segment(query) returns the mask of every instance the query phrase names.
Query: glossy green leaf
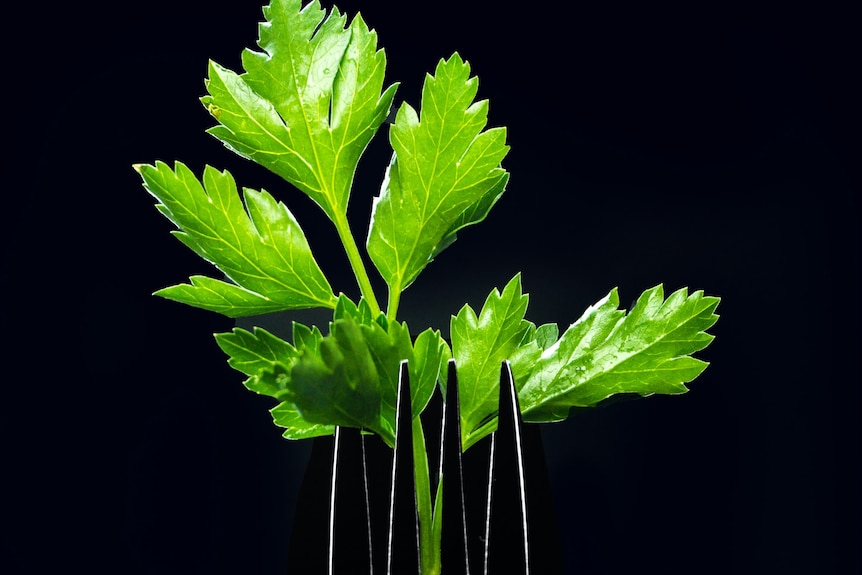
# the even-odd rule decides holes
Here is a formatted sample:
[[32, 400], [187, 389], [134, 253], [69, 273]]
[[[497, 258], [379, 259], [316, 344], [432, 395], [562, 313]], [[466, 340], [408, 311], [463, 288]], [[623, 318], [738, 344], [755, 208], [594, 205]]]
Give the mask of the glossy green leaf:
[[421, 116], [407, 103], [401, 105], [389, 134], [394, 153], [379, 197], [375, 199], [367, 244], [369, 255], [389, 286], [390, 292], [400, 294], [435, 255], [452, 242], [460, 228], [482, 221], [504, 190], [509, 175], [500, 165], [508, 150], [505, 128], [486, 129], [488, 106], [487, 101], [474, 102], [478, 87], [478, 79], [470, 76], [470, 66], [457, 53], [448, 60], [439, 62], [434, 76], [427, 76], [422, 93]]
[[287, 180], [312, 198], [334, 221], [346, 212], [351, 185], [360, 156], [388, 114], [396, 88], [394, 84], [382, 92], [386, 63], [385, 53], [377, 48], [377, 36], [358, 15], [346, 26], [346, 17], [335, 8], [327, 15], [316, 0], [303, 7], [301, 0], [275, 0], [263, 10], [266, 21], [260, 24], [258, 42], [261, 52], [247, 50], [241, 55], [245, 74], [239, 75], [214, 63], [210, 64], [206, 95], [201, 100], [219, 124], [209, 131], [232, 150], [259, 163]]
[[467, 449], [488, 432], [487, 424], [496, 417], [498, 407], [500, 368], [503, 361], [511, 358], [524, 344], [524, 340], [528, 333], [535, 333], [535, 325], [524, 319], [529, 297], [522, 293], [519, 273], [507, 284], [502, 293], [495, 289], [490, 293], [478, 315], [466, 304], [451, 321], [450, 330], [453, 356], [457, 365], [463, 449]]
[[289, 210], [265, 191], [245, 190], [241, 199], [231, 174], [206, 166], [202, 184], [184, 164], [177, 162], [173, 168], [161, 162], [151, 165], [136, 166], [143, 179], [145, 188], [159, 201], [156, 208], [180, 229], [174, 234], [187, 246], [219, 269], [232, 283], [202, 276], [192, 276], [191, 283], [170, 287], [155, 293], [163, 297], [233, 317], [247, 316], [283, 310], [319, 307], [334, 307], [336, 301], [329, 284], [313, 257], [303, 232]]
[[643, 293], [629, 313], [618, 309], [619, 299], [616, 289], [586, 311], [578, 321], [571, 325], [557, 342], [543, 351], [540, 358], [522, 371], [530, 373], [519, 386], [519, 399], [524, 421], [543, 422], [565, 419], [572, 407], [592, 406], [614, 394], [635, 393], [644, 396], [654, 394], [679, 394], [687, 391], [685, 384], [697, 377], [708, 364], [690, 355], [707, 347], [714, 337], [706, 332], [719, 318], [714, 312], [720, 298], [704, 296], [701, 290], [688, 295], [687, 289], [680, 289], [665, 299], [660, 285]]

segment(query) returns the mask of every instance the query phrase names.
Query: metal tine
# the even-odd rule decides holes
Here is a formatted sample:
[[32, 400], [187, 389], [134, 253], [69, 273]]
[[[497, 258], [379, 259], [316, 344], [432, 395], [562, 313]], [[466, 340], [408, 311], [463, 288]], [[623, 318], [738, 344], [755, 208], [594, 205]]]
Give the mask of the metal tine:
[[405, 359], [400, 364], [396, 414], [396, 441], [391, 473], [387, 567], [387, 574], [420, 573], [419, 538], [419, 528], [413, 462], [412, 412], [408, 363]]
[[523, 424], [510, 363], [507, 359], [501, 364], [498, 428], [492, 435], [491, 441], [485, 528], [484, 575], [492, 573], [506, 573], [530, 575], [530, 543], [528, 535], [527, 494], [525, 480]]
[[443, 504], [442, 515], [441, 565], [444, 573], [460, 575], [470, 575], [467, 529], [462, 468], [462, 451], [457, 376], [454, 358], [448, 361], [448, 372], [446, 394], [443, 409], [441, 431], [441, 449], [439, 473]]
[[[329, 504], [329, 541], [327, 563], [327, 574], [332, 575], [346, 573], [368, 575], [373, 574], [373, 548], [365, 442], [359, 429], [343, 427], [336, 427], [334, 441]], [[358, 536], [364, 532], [366, 537]]]

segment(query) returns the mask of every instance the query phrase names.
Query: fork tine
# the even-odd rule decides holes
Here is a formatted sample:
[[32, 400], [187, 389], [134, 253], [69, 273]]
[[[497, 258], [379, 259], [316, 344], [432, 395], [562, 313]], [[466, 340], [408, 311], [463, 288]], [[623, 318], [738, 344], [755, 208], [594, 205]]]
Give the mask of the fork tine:
[[346, 573], [368, 574], [373, 573], [371, 527], [368, 505], [368, 479], [365, 467], [365, 448], [360, 429], [337, 427], [335, 431], [333, 458], [330, 488], [329, 515], [329, 544], [327, 560], [327, 574], [332, 575]]
[[529, 541], [523, 441], [523, 425], [510, 364], [505, 360], [501, 366], [498, 429], [492, 434], [488, 483], [488, 500], [485, 533], [484, 574], [505, 572], [526, 575], [530, 574], [530, 545]]
[[419, 529], [413, 464], [412, 411], [408, 363], [405, 359], [400, 365], [396, 415], [396, 444], [392, 464], [390, 497], [387, 570], [387, 574], [420, 572], [419, 555]]
[[454, 360], [449, 360], [446, 396], [443, 408], [441, 439], [440, 474], [440, 484], [438, 488], [443, 490], [441, 565], [445, 573], [470, 575], [466, 514], [463, 483], [460, 420], [458, 396], [458, 383]]

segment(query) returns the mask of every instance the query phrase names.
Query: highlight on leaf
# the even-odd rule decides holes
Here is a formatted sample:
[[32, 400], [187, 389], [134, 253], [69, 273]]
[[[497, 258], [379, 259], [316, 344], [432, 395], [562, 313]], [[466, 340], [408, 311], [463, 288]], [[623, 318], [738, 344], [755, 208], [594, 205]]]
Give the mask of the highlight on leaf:
[[714, 312], [720, 300], [695, 290], [690, 296], [686, 288], [679, 289], [665, 299], [662, 285], [658, 285], [642, 294], [628, 314], [620, 309], [617, 289], [586, 310], [582, 317], [569, 327], [558, 341], [543, 351], [538, 359], [518, 363], [516, 378], [520, 378], [519, 397], [524, 421], [547, 422], [565, 419], [572, 407], [590, 407], [615, 394], [633, 393], [645, 396], [653, 394], [679, 394], [687, 391], [686, 384], [694, 379], [707, 367], [707, 363], [691, 356], [706, 347], [715, 337], [706, 332], [719, 318]]
[[172, 233], [186, 246], [219, 269], [229, 281], [193, 275], [191, 282], [159, 290], [156, 295], [233, 317], [257, 315], [276, 311], [319, 307], [332, 308], [337, 303], [329, 283], [314, 259], [304, 234], [289, 209], [265, 191], [245, 189], [241, 199], [231, 173], [206, 166], [202, 184], [184, 164], [177, 162], [173, 168], [162, 162], [151, 165], [136, 165], [145, 187], [158, 200], [157, 209], [180, 229]]
[[509, 176], [500, 164], [508, 151], [505, 128], [487, 129], [488, 100], [474, 101], [478, 88], [478, 79], [470, 74], [470, 66], [456, 53], [449, 59], [440, 61], [434, 74], [426, 77], [422, 93], [421, 114], [407, 103], [402, 104], [390, 129], [390, 140], [394, 153], [379, 196], [374, 200], [367, 242], [368, 253], [390, 288], [390, 317], [397, 308], [397, 297], [438, 253], [453, 242], [458, 231], [483, 220], [503, 192]]
[[279, 175], [313, 199], [334, 222], [345, 214], [356, 168], [361, 155], [389, 112], [398, 84], [383, 89], [386, 61], [385, 53], [377, 47], [377, 36], [358, 15], [347, 25], [347, 17], [334, 8], [328, 14], [316, 0], [303, 7], [300, 0], [275, 0], [264, 9], [265, 22], [260, 24], [258, 45], [261, 51], [246, 50], [241, 54], [244, 73], [238, 74], [211, 61], [206, 84], [208, 95], [200, 99], [219, 124], [208, 131], [238, 154], [252, 160]]

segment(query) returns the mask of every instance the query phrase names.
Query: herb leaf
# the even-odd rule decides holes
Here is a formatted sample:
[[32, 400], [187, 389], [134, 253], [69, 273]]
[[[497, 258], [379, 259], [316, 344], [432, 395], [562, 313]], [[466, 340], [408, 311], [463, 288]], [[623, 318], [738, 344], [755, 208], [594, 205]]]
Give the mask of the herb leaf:
[[265, 191], [244, 190], [244, 207], [231, 174], [206, 166], [202, 184], [184, 164], [177, 162], [173, 169], [162, 161], [152, 165], [136, 165], [144, 181], [144, 187], [160, 202], [156, 208], [180, 229], [173, 234], [184, 244], [224, 273], [234, 284], [201, 276], [193, 276], [190, 283], [162, 289], [156, 295], [233, 317], [240, 317], [283, 310], [319, 307], [334, 307], [336, 299], [329, 284], [313, 257], [303, 232], [289, 210]]
[[302, 347], [307, 346], [314, 348], [322, 338], [319, 330], [294, 323], [294, 341], [298, 343], [296, 347], [261, 328], [255, 327], [252, 333], [239, 327], [228, 333], [216, 334], [215, 338], [219, 346], [229, 357], [228, 363], [235, 369], [250, 376], [244, 383], [247, 388], [254, 392], [275, 398], [280, 401], [270, 412], [276, 425], [286, 428], [282, 435], [289, 439], [301, 439], [325, 435], [331, 435], [334, 431], [334, 426], [311, 423], [305, 420], [294, 404], [285, 399], [289, 397], [285, 377], [278, 378], [278, 373], [286, 373], [289, 368], [298, 358]]
[[[536, 332], [535, 326], [524, 318], [528, 302], [528, 295], [522, 294], [520, 273], [505, 286], [501, 294], [496, 288], [488, 296], [478, 316], [469, 305], [465, 305], [451, 321], [450, 330], [453, 354], [457, 366], [463, 449], [467, 449], [491, 430], [487, 426], [496, 416], [498, 407], [500, 368], [502, 362], [511, 358], [523, 345], [525, 337]], [[536, 356], [539, 350], [534, 344]]]
[[543, 351], [539, 360], [517, 366], [523, 380], [519, 387], [519, 399], [524, 421], [547, 422], [565, 419], [573, 406], [592, 406], [612, 395], [620, 393], [636, 393], [644, 396], [654, 394], [679, 394], [687, 391], [685, 384], [699, 375], [708, 364], [689, 355], [705, 348], [715, 337], [705, 332], [719, 319], [714, 312], [720, 300], [716, 297], [706, 297], [701, 290], [691, 294], [683, 287], [664, 300], [663, 287], [659, 285], [643, 293], [629, 313], [618, 309], [619, 299], [616, 289], [586, 311], [580, 319], [570, 326], [557, 342]]
[[411, 397], [412, 417], [417, 417], [423, 412], [431, 398], [438, 382], [446, 377], [447, 371], [446, 367], [451, 355], [451, 350], [442, 337], [439, 330], [428, 328], [416, 337], [413, 346], [412, 359], [408, 360], [408, 364], [411, 386]]
[[[363, 300], [357, 305], [341, 295], [330, 327], [330, 334], [313, 346], [306, 346], [290, 370], [286, 382], [292, 400], [306, 419], [315, 422], [364, 428], [376, 432], [387, 442], [394, 446], [398, 378], [401, 360], [407, 360], [411, 378], [411, 399], [413, 416], [418, 418], [433, 394], [441, 368], [448, 359], [450, 352], [439, 331], [425, 330], [412, 343], [407, 323], [391, 321], [382, 313], [372, 320], [367, 303]], [[325, 401], [320, 398], [320, 394], [330, 394]]]
[[280, 388], [262, 385], [255, 377], [261, 370], [271, 368], [274, 363], [289, 365], [298, 357], [299, 351], [289, 343], [273, 335], [261, 327], [254, 327], [252, 332], [241, 328], [234, 328], [232, 332], [216, 334], [215, 339], [220, 348], [228, 355], [228, 364], [235, 369], [251, 377], [246, 382], [246, 386], [254, 392], [279, 399], [283, 397]]
[[310, 353], [308, 349], [303, 352], [288, 374], [273, 374], [283, 376], [290, 390], [290, 398], [297, 406], [304, 419], [316, 423], [363, 428], [376, 432], [386, 441], [394, 445], [393, 427], [381, 415], [386, 384], [378, 371], [374, 356], [359, 324], [349, 318], [332, 322], [331, 334], [323, 339], [320, 344], [319, 353]]
[[312, 438], [315, 437], [333, 435], [335, 428], [333, 425], [317, 424], [307, 422], [302, 416], [294, 404], [287, 402], [282, 402], [270, 410], [271, 415], [275, 424], [280, 427], [286, 428], [282, 435], [286, 438], [295, 440]]
[[335, 306], [335, 299], [331, 287], [315, 261], [301, 228], [285, 205], [277, 201], [265, 191], [244, 190], [245, 207], [240, 197], [233, 178], [227, 171], [221, 172], [209, 166], [204, 170], [203, 185], [184, 164], [177, 162], [173, 170], [162, 161], [152, 165], [136, 165], [146, 188], [160, 203], [155, 207], [181, 230], [173, 234], [194, 252], [217, 267], [236, 285], [203, 276], [193, 276], [192, 283], [161, 289], [156, 295], [233, 317], [240, 317], [290, 309]]
[[393, 84], [381, 94], [386, 64], [385, 52], [377, 49], [377, 37], [357, 15], [346, 28], [346, 18], [335, 7], [328, 16], [316, 0], [303, 7], [301, 0], [275, 0], [263, 9], [266, 22], [260, 24], [258, 44], [262, 52], [245, 50], [241, 56], [245, 74], [239, 75], [211, 61], [207, 83], [208, 94], [201, 101], [220, 124], [208, 130], [229, 148], [278, 174], [312, 198], [333, 221], [346, 212], [351, 185], [360, 156], [388, 114], [397, 86]]
[[453, 241], [458, 230], [483, 220], [504, 190], [509, 174], [499, 165], [507, 152], [505, 127], [483, 131], [487, 122], [488, 105], [486, 100], [473, 103], [478, 87], [478, 79], [470, 76], [470, 66], [455, 53], [450, 59], [440, 61], [433, 76], [427, 76], [423, 87], [420, 117], [410, 105], [403, 103], [389, 132], [394, 155], [379, 197], [375, 198], [367, 245], [369, 255], [389, 286], [390, 300], [408, 286], [433, 257]]

